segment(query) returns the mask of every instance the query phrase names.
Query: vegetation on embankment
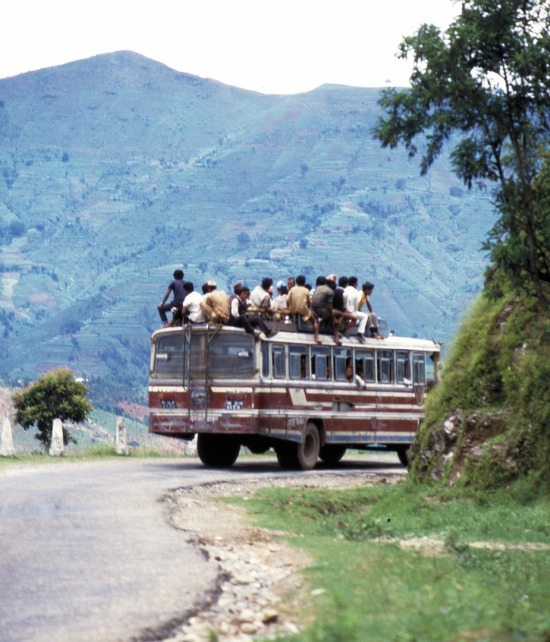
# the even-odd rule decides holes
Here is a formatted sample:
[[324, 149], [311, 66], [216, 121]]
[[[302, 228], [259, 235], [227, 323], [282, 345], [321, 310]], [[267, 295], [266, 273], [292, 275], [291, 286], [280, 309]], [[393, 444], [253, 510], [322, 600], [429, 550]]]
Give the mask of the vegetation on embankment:
[[535, 488], [550, 488], [550, 319], [548, 313], [541, 312], [536, 300], [523, 297], [502, 296], [496, 299], [489, 296], [486, 289], [475, 304], [469, 317], [463, 324], [453, 343], [451, 353], [445, 361], [441, 384], [429, 394], [426, 404], [426, 417], [411, 452], [410, 474], [414, 481], [442, 480], [449, 485], [455, 484], [487, 489], [502, 486], [520, 478], [525, 479]]
[[499, 642], [507, 640], [548, 641], [550, 633], [550, 615], [547, 608], [550, 597], [547, 569], [550, 558], [549, 498], [543, 494], [535, 495], [525, 482], [519, 481], [507, 489], [492, 492], [454, 489], [416, 484], [409, 481], [395, 485], [382, 484], [345, 490], [264, 488], [244, 503], [262, 526], [285, 530], [291, 543], [305, 550], [315, 562], [306, 570], [311, 595], [310, 604], [302, 607], [315, 613], [315, 622], [301, 634], [291, 638], [294, 642], [350, 642], [400, 640], [479, 640]]

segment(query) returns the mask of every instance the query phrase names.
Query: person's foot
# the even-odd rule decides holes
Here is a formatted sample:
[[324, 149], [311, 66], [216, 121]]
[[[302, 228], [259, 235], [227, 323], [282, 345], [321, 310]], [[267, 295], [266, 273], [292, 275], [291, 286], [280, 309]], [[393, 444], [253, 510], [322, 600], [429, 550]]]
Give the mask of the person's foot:
[[366, 338], [363, 334], [359, 334], [358, 332], [357, 336], [358, 340], [362, 343], [364, 343], [366, 342]]
[[383, 339], [386, 338], [382, 335], [378, 333], [375, 333], [371, 336], [376, 339]]
[[317, 338], [316, 336], [315, 341], [317, 344], [321, 344], [322, 342], [320, 338], [318, 336]]

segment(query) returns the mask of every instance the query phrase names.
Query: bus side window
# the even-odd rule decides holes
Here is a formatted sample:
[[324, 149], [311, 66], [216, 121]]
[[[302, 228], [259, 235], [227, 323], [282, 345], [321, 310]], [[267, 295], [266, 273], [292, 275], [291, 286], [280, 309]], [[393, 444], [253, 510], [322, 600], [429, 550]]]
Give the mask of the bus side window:
[[409, 353], [404, 351], [396, 351], [396, 383], [410, 383], [412, 382], [411, 378], [410, 367]]
[[362, 376], [365, 382], [375, 383], [375, 368], [374, 353], [371, 351], [364, 353], [356, 350], [355, 357], [355, 369], [356, 373], [362, 371], [363, 375]]
[[413, 379], [414, 383], [425, 385], [426, 381], [426, 368], [425, 353], [413, 353]]
[[289, 374], [291, 379], [305, 379], [308, 377], [307, 368], [307, 360], [308, 348], [303, 346], [299, 346], [289, 345]]
[[347, 381], [346, 375], [346, 371], [347, 367], [351, 365], [351, 361], [352, 357], [351, 350], [343, 348], [334, 348], [334, 376], [335, 380], [342, 381]]
[[326, 380], [330, 378], [329, 362], [330, 348], [319, 347], [321, 348], [312, 348], [311, 369], [312, 378], [319, 380]]
[[281, 379], [286, 377], [285, 358], [285, 351], [284, 346], [280, 345], [272, 345], [272, 367], [273, 377], [276, 378]]
[[378, 381], [381, 383], [393, 383], [393, 351], [377, 351], [377, 361]]

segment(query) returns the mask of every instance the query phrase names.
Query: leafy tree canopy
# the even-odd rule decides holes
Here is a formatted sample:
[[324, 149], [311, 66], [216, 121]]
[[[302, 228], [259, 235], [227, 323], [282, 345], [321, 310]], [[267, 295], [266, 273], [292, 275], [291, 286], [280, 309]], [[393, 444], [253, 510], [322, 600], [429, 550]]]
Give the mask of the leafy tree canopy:
[[496, 205], [499, 217], [485, 245], [491, 256], [493, 266], [487, 276], [499, 274], [528, 293], [534, 291], [543, 308], [547, 306], [550, 277], [550, 240], [548, 200], [550, 174], [547, 157], [550, 140], [550, 6], [546, 0], [464, 0], [462, 4], [462, 13], [443, 34], [436, 26], [425, 24], [412, 36], [404, 38], [400, 46], [400, 57], [414, 59], [410, 90], [386, 89], [379, 102], [386, 112], [375, 127], [375, 135], [385, 148], [404, 143], [411, 157], [421, 152], [421, 173], [425, 174], [446, 143], [454, 136], [455, 145], [451, 155], [454, 171], [468, 187], [479, 182], [497, 182]]
[[[53, 421], [56, 417], [61, 420], [84, 421], [92, 409], [92, 405], [86, 398], [87, 386], [76, 380], [72, 372], [65, 368], [57, 368], [45, 374], [37, 381], [25, 389], [14, 393], [13, 400], [16, 411], [15, 419], [25, 430], [35, 425], [38, 430], [36, 438], [43, 443], [46, 449], [51, 445]], [[71, 438], [64, 427], [63, 432], [65, 445], [70, 442]]]

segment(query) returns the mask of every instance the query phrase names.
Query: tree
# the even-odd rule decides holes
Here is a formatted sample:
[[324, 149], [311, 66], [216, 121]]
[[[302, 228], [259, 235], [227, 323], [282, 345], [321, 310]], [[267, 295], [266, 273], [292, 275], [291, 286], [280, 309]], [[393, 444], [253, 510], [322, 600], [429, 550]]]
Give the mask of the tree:
[[[86, 398], [88, 387], [75, 379], [73, 373], [65, 368], [57, 368], [45, 374], [27, 388], [13, 394], [13, 400], [16, 411], [15, 420], [26, 430], [32, 426], [36, 426], [38, 430], [36, 438], [43, 443], [46, 450], [51, 445], [53, 422], [55, 418], [74, 421], [84, 421], [92, 409], [92, 405]], [[74, 440], [63, 427], [64, 444]]]
[[476, 182], [496, 182], [495, 203], [499, 216], [484, 246], [490, 252], [492, 267], [487, 276], [498, 274], [523, 291], [535, 294], [544, 309], [548, 304], [547, 292], [550, 281], [550, 251], [549, 208], [541, 203], [541, 196], [547, 203], [549, 172], [543, 170], [550, 139], [550, 9], [547, 0], [464, 0], [462, 4], [462, 12], [444, 33], [432, 25], [423, 24], [415, 35], [404, 38], [400, 46], [400, 58], [413, 57], [414, 63], [410, 90], [386, 89], [379, 102], [386, 112], [373, 131], [384, 147], [404, 143], [411, 157], [417, 154], [422, 144], [421, 174], [425, 174], [450, 138], [455, 141], [451, 156], [454, 171], [470, 189]]

